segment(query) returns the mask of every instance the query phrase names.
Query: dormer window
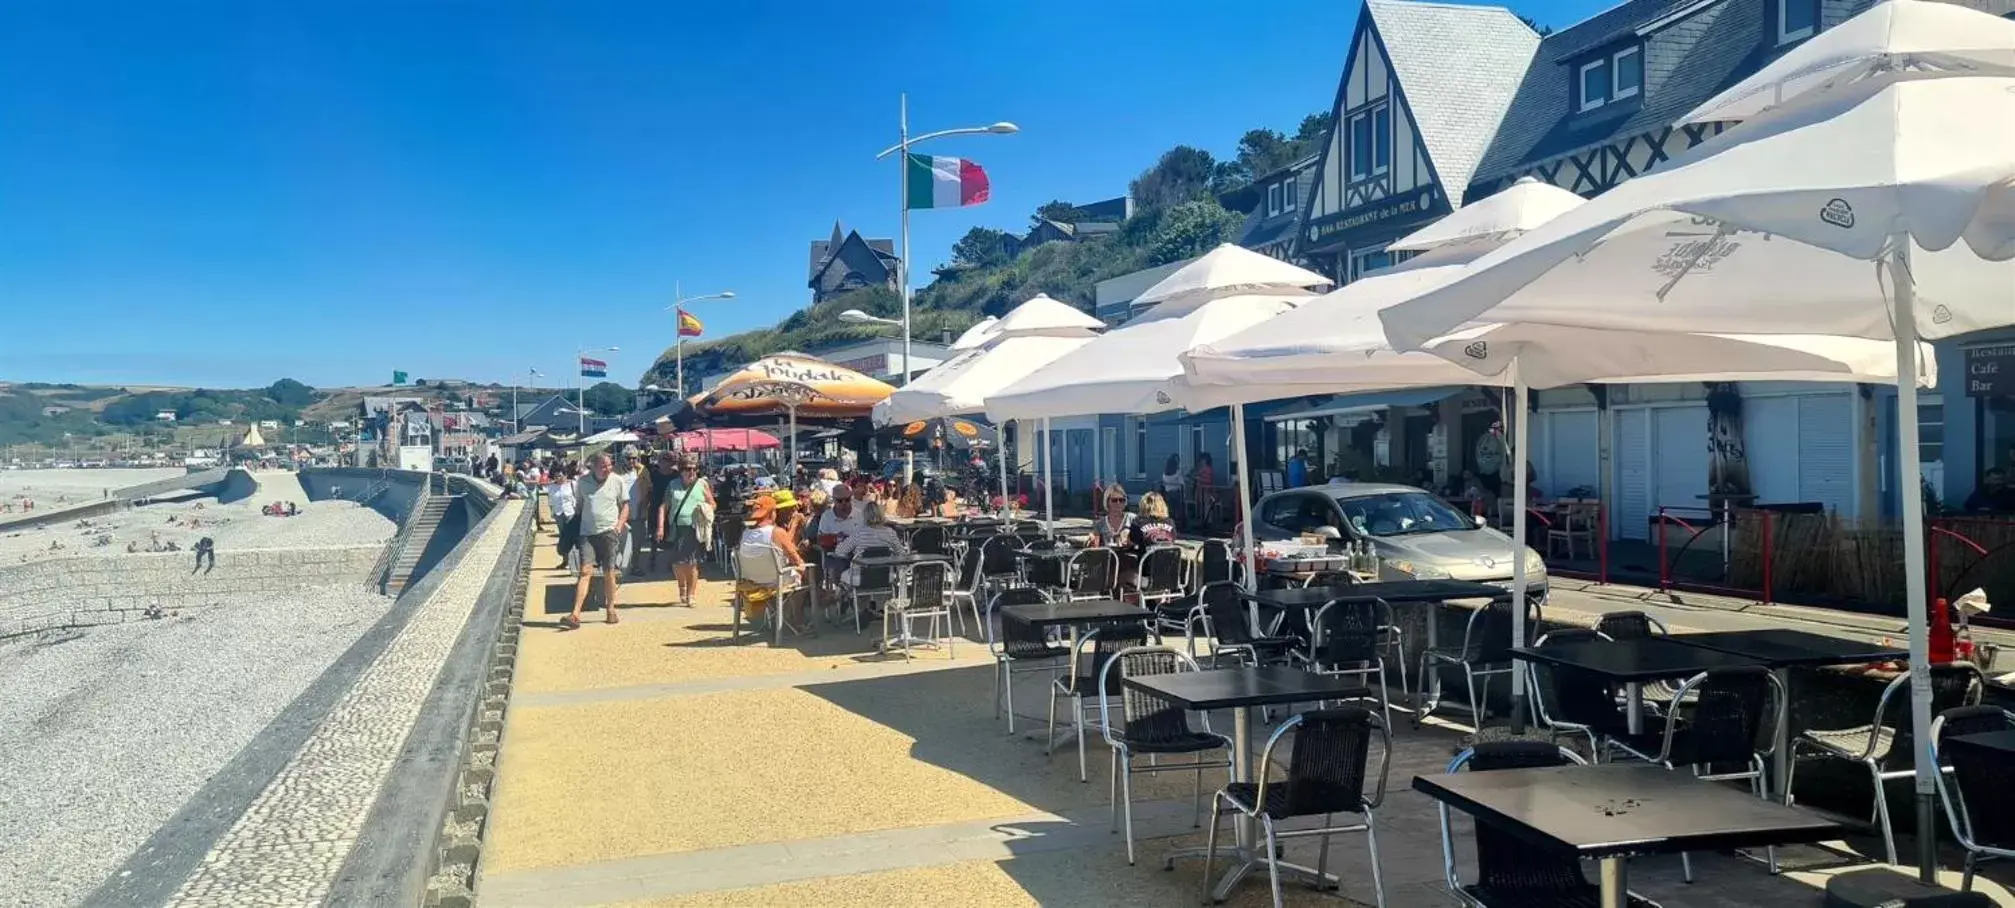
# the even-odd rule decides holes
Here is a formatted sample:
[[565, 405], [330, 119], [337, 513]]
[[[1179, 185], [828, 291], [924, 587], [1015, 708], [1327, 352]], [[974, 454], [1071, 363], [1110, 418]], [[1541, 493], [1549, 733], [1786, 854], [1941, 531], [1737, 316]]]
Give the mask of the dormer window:
[[1778, 44], [1786, 44], [1805, 39], [1816, 33], [1819, 19], [1819, 0], [1775, 0], [1777, 9]]
[[1276, 183], [1267, 187], [1266, 208], [1266, 215], [1270, 217], [1280, 214], [1283, 209], [1283, 184]]
[[1389, 104], [1380, 102], [1351, 115], [1347, 120], [1350, 139], [1350, 175], [1352, 180], [1361, 180], [1386, 173], [1390, 168], [1391, 146], [1391, 113]]
[[1282, 184], [1283, 202], [1283, 212], [1293, 212], [1298, 206], [1298, 177], [1291, 176], [1287, 181]]
[[1595, 110], [1607, 104], [1641, 95], [1643, 83], [1642, 49], [1634, 45], [1619, 49], [1582, 63], [1577, 69], [1577, 110], [1583, 112]]

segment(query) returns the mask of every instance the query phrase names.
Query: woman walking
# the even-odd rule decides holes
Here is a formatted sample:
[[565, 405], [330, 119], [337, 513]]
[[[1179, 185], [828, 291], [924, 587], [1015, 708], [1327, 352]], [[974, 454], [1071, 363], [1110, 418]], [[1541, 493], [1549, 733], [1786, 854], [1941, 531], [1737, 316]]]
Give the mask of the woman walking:
[[715, 504], [710, 484], [700, 476], [698, 458], [688, 453], [680, 462], [678, 475], [667, 487], [660, 517], [660, 542], [669, 537], [681, 606], [690, 607], [699, 580], [700, 562], [704, 548], [699, 537], [698, 517], [703, 507], [711, 514]]

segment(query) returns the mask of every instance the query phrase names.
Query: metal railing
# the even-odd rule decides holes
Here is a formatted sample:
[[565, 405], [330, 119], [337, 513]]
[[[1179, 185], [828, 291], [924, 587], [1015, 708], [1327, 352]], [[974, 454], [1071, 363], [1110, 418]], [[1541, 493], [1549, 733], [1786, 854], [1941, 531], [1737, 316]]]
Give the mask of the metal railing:
[[[416, 491], [414, 500], [394, 536], [387, 544], [376, 561], [366, 583], [367, 587], [374, 587], [382, 594], [388, 594], [392, 571], [396, 568], [433, 493], [433, 482], [431, 477], [427, 482], [422, 482]], [[383, 481], [366, 492], [365, 496], [359, 502], [360, 506], [390, 487], [390, 481]]]

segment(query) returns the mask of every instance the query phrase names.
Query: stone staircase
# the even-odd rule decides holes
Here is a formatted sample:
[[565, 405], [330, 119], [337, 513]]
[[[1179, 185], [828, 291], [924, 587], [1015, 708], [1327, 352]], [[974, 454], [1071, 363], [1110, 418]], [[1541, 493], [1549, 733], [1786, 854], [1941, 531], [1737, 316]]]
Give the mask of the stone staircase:
[[445, 515], [458, 501], [455, 497], [447, 495], [433, 495], [424, 499], [414, 517], [402, 546], [386, 577], [385, 593], [396, 597], [416, 578], [415, 573]]

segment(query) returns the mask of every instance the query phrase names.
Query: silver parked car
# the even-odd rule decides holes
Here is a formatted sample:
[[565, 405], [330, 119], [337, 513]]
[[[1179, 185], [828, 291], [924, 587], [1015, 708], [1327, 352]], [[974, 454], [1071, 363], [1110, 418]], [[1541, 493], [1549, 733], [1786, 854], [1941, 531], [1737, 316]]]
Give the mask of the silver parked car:
[[[1408, 485], [1338, 482], [1325, 485], [1284, 490], [1263, 497], [1256, 507], [1255, 538], [1287, 541], [1307, 532], [1331, 537], [1335, 541], [1367, 540], [1380, 559], [1382, 580], [1429, 579], [1458, 579], [1510, 586], [1513, 572], [1512, 539], [1428, 492]], [[1526, 548], [1529, 595], [1541, 597], [1547, 588], [1546, 566], [1539, 552]]]

